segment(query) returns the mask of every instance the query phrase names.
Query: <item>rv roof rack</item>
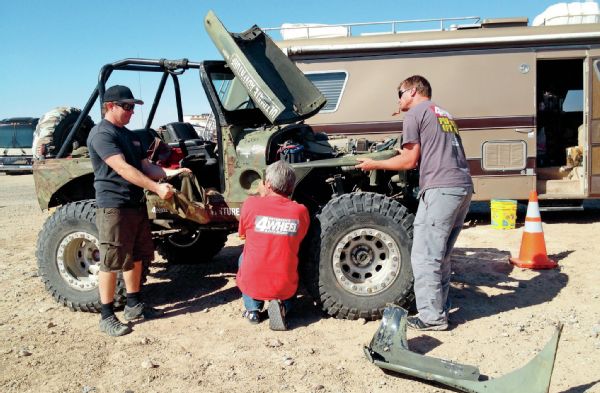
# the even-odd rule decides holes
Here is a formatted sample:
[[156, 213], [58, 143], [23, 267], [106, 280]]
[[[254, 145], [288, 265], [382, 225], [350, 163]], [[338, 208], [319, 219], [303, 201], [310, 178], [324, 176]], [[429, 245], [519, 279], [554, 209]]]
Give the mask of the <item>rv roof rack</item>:
[[[467, 28], [481, 28], [482, 17], [474, 16], [468, 16], [466, 17], [436, 18], [401, 20], [395, 20], [375, 22], [350, 23], [338, 24], [293, 23], [285, 23], [278, 27], [263, 28], [262, 30], [270, 34], [273, 32], [279, 32], [283, 40], [290, 39], [323, 38], [326, 37], [346, 37], [356, 35], [393, 34], [407, 32], [406, 27], [412, 24], [417, 24], [421, 26], [427, 26], [427, 28], [415, 29], [418, 31], [434, 31], [453, 30]], [[383, 26], [388, 28], [380, 29]]]

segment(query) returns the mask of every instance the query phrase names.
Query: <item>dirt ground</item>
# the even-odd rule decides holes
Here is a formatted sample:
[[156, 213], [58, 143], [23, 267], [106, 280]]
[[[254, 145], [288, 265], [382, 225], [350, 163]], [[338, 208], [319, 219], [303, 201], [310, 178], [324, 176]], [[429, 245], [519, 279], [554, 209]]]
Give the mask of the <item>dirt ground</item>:
[[[235, 235], [230, 236], [227, 246], [210, 265], [167, 266], [160, 258], [154, 263], [145, 294], [150, 303], [167, 311], [164, 319], [134, 324], [134, 333], [120, 338], [112, 338], [98, 332], [98, 314], [74, 312], [58, 305], [45, 290], [37, 274], [35, 251], [37, 234], [48, 214], [37, 207], [32, 175], [0, 177], [0, 392], [11, 392], [372, 392], [447, 392], [444, 387], [385, 373], [365, 359], [362, 348], [370, 341], [380, 322], [348, 321], [324, 317], [307, 297], [301, 297], [290, 319], [291, 331], [270, 332], [267, 321], [253, 326], [241, 318], [242, 304], [234, 279], [236, 262], [242, 244]], [[533, 357], [550, 338], [558, 321], [565, 323], [558, 351], [550, 392], [600, 392], [600, 207], [594, 204], [584, 212], [542, 213], [548, 254], [559, 262], [559, 269], [544, 271], [523, 270], [508, 265], [508, 256], [518, 254], [523, 230], [494, 230], [489, 224], [489, 210], [471, 214], [454, 251], [454, 268], [451, 294], [454, 303], [450, 331], [425, 333], [408, 332], [409, 346], [416, 352], [478, 366], [482, 374], [495, 378], [523, 365]], [[523, 222], [523, 210], [517, 220]]]

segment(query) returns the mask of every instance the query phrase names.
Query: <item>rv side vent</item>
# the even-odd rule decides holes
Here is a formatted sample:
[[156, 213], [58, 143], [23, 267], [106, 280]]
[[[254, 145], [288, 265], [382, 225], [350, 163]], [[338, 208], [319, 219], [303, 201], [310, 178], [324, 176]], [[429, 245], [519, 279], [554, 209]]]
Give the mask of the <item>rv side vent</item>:
[[327, 102], [320, 112], [332, 112], [336, 110], [339, 104], [347, 78], [347, 73], [344, 71], [331, 71], [327, 72], [311, 73], [304, 74], [320, 91], [326, 98]]
[[516, 141], [489, 141], [482, 144], [482, 169], [489, 171], [518, 170], [523, 170], [526, 166], [526, 143], [521, 140]]
[[488, 28], [509, 27], [513, 27], [528, 26], [528, 17], [516, 17], [514, 18], [502, 18], [484, 19], [481, 23], [481, 28]]

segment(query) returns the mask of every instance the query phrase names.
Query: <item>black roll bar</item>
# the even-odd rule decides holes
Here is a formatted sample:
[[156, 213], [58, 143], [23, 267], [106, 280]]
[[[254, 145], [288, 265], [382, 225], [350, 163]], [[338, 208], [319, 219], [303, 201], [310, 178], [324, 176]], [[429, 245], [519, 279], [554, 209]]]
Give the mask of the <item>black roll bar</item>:
[[106, 83], [113, 71], [163, 72], [163, 76], [152, 105], [146, 124], [146, 128], [150, 127], [164, 89], [169, 74], [173, 77], [178, 115], [178, 121], [183, 121], [183, 115], [179, 82], [177, 76], [182, 74], [188, 69], [199, 69], [202, 63], [198, 62], [192, 62], [187, 59], [170, 60], [166, 59], [155, 59], [127, 58], [103, 66], [100, 71], [97, 84], [82, 111], [71, 129], [59, 151], [56, 158], [62, 158], [76, 133], [98, 98], [99, 97], [100, 109], [105, 90]]

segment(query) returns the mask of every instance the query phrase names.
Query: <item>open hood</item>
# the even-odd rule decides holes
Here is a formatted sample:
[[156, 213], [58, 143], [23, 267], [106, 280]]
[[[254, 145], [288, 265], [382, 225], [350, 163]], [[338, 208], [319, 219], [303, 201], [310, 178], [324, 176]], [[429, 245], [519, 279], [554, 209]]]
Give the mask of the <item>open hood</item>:
[[205, 28], [215, 45], [221, 53], [230, 69], [245, 89], [257, 108], [261, 111], [272, 124], [285, 124], [294, 123], [307, 118], [317, 113], [326, 104], [326, 99], [322, 94], [304, 75], [298, 68], [262, 30], [255, 26], [242, 33], [229, 33], [213, 12], [209, 11], [205, 18]]

